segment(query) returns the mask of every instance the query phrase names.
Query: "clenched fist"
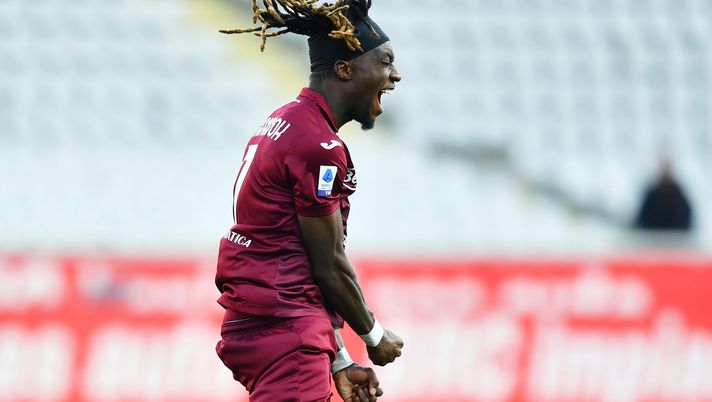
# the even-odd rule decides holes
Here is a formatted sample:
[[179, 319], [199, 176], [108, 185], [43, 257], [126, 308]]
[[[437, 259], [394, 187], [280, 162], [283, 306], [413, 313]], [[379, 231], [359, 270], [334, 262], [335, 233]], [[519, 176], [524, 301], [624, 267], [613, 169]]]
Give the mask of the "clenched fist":
[[338, 393], [345, 402], [374, 402], [384, 393], [379, 386], [379, 382], [374, 371], [370, 368], [360, 366], [356, 364], [352, 365], [334, 374], [334, 380]]
[[367, 347], [369, 359], [376, 365], [383, 366], [394, 361], [398, 357], [401, 355], [401, 350], [404, 344], [401, 338], [396, 335], [389, 330], [385, 330], [382, 338], [379, 344], [373, 347]]

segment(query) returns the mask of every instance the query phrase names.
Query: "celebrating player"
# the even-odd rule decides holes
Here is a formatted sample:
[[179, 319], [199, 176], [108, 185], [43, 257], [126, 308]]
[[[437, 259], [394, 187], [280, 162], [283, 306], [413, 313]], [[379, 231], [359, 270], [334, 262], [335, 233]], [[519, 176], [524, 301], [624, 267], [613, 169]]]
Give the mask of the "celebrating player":
[[309, 87], [303, 89], [297, 98], [274, 112], [259, 128], [248, 142], [234, 187], [234, 224], [220, 242], [216, 283], [222, 294], [218, 301], [226, 310], [217, 353], [236, 379], [246, 387], [253, 402], [306, 401], [330, 401], [331, 373], [341, 397], [348, 402], [375, 401], [382, 392], [373, 370], [352, 363], [338, 332], [345, 320], [366, 343], [369, 358], [377, 365], [386, 365], [400, 355], [403, 343], [399, 337], [382, 327], [366, 303], [353, 268], [344, 250], [350, 196], [356, 190], [357, 177], [347, 146], [337, 134], [340, 127], [355, 119], [365, 130], [373, 127], [377, 116], [383, 112], [380, 98], [402, 79], [394, 66], [394, 53], [388, 37], [368, 15], [371, 0], [339, 0], [334, 4], [305, 0], [262, 0], [262, 8], [253, 0], [254, 22], [261, 22], [261, 27], [220, 32], [229, 33], [253, 32], [262, 38], [262, 50], [268, 38], [289, 32], [308, 36], [311, 71]]

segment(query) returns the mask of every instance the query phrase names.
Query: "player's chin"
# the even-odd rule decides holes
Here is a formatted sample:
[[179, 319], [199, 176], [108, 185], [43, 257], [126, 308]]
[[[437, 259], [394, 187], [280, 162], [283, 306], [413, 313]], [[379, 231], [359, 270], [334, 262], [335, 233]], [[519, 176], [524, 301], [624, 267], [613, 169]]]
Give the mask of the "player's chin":
[[371, 119], [367, 121], [361, 121], [361, 128], [363, 131], [367, 131], [373, 129], [375, 126], [375, 119]]
[[363, 131], [367, 131], [372, 129], [375, 127], [376, 117], [378, 116], [375, 116], [369, 113], [369, 115], [361, 118], [357, 119], [357, 122], [361, 124], [361, 127]]

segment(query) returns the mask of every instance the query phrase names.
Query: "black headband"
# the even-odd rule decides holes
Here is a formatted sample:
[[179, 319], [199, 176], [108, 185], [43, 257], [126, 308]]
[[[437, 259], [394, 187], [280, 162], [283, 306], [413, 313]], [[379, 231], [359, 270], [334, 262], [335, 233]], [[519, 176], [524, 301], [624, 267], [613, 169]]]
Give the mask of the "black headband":
[[[317, 72], [321, 71], [332, 70], [335, 62], [340, 60], [347, 61], [351, 60], [389, 41], [388, 37], [376, 23], [368, 17], [352, 21], [354, 28], [354, 33], [361, 44], [363, 52], [350, 50], [344, 40], [340, 39], [333, 39], [328, 36], [328, 33], [324, 33], [310, 36], [308, 40], [311, 65], [311, 72]], [[369, 26], [370, 25], [377, 32], [378, 38], [375, 37]]]

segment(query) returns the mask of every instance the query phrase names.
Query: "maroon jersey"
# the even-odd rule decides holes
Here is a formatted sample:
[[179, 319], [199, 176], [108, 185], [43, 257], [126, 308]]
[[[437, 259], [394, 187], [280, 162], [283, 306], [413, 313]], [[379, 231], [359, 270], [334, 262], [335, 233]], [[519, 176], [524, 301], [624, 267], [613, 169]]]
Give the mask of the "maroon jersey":
[[323, 316], [337, 317], [325, 308], [322, 294], [312, 277], [308, 257], [301, 238], [297, 215], [311, 217], [328, 216], [340, 208], [345, 232], [349, 208], [348, 198], [356, 189], [355, 171], [346, 146], [336, 134], [337, 130], [333, 115], [322, 96], [305, 87], [297, 99], [275, 111], [249, 140], [235, 184], [233, 203], [234, 224], [220, 243], [216, 280], [216, 284], [222, 293], [218, 301], [223, 307], [250, 315], [278, 317]]

